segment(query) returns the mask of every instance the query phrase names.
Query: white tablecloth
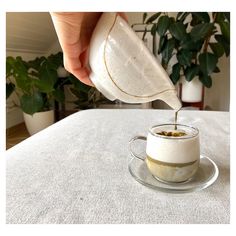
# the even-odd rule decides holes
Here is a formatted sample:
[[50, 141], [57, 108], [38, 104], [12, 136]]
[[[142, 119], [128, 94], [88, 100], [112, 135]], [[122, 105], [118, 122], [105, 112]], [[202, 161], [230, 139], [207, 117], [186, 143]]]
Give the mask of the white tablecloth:
[[7, 162], [7, 195], [6, 201], [7, 205], [6, 212], [7, 223], [155, 223], [230, 223], [230, 201], [229, 196], [230, 190], [229, 113], [223, 112], [195, 111], [181, 111], [179, 115], [179, 123], [190, 124], [200, 129], [201, 152], [210, 157], [218, 165], [220, 173], [216, 182], [208, 188], [198, 192], [179, 194], [164, 193], [145, 187], [134, 180], [128, 171], [129, 154], [128, 149], [128, 142], [133, 135], [142, 134], [146, 135], [148, 127], [158, 124], [173, 121], [174, 115], [173, 111], [161, 110], [90, 110], [77, 113], [68, 117], [17, 145], [6, 152]]

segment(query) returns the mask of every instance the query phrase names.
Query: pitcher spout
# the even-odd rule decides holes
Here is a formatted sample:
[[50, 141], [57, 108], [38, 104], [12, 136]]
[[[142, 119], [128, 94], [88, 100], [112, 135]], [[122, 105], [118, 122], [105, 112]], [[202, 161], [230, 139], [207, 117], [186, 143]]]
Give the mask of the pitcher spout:
[[182, 105], [182, 104], [179, 98], [178, 98], [176, 90], [170, 90], [166, 91], [158, 95], [160, 96], [157, 98], [163, 101], [168, 104], [171, 108], [177, 111], [181, 109]]

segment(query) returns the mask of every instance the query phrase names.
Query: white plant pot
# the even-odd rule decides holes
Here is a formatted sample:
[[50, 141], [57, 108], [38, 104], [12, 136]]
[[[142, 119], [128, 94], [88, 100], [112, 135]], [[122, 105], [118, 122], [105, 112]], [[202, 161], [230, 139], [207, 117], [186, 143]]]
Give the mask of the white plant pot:
[[28, 115], [30, 114], [23, 113], [25, 122], [28, 132], [32, 135], [40, 131], [53, 124], [54, 122], [54, 110], [49, 110], [51, 111], [39, 112], [35, 113], [32, 115]]
[[194, 103], [197, 102], [201, 102], [202, 100], [202, 94], [203, 86], [201, 82], [200, 82], [198, 78], [194, 78], [193, 80], [189, 82], [184, 79], [186, 78], [182, 78], [182, 82], [181, 80], [182, 86], [182, 91], [181, 100], [184, 102], [190, 102]]

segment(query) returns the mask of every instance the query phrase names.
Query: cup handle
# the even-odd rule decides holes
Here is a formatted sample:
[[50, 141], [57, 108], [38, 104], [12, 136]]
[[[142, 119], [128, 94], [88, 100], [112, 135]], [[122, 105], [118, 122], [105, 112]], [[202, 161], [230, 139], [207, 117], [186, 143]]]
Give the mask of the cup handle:
[[130, 155], [131, 153], [132, 157], [137, 158], [143, 161], [145, 160], [146, 156], [144, 157], [142, 157], [134, 152], [132, 148], [132, 144], [137, 140], [141, 140], [145, 141], [148, 139], [144, 136], [136, 136], [132, 138], [129, 142], [129, 147]]

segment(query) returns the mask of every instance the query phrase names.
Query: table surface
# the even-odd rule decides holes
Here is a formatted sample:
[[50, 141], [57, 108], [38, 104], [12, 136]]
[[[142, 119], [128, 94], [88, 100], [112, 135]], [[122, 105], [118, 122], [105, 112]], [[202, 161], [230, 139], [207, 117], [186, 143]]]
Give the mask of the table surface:
[[21, 143], [6, 151], [7, 164], [6, 179], [7, 183], [6, 210], [7, 223], [125, 223], [219, 223], [230, 223], [230, 161], [229, 112], [197, 111], [180, 111], [179, 116], [179, 123], [190, 124], [200, 129], [201, 153], [210, 157], [219, 167], [219, 176], [216, 182], [208, 188], [197, 192], [181, 194], [164, 193], [145, 187], [134, 180], [128, 170], [128, 162], [130, 158], [128, 150], [128, 141], [134, 136], [138, 134], [146, 135], [149, 127], [157, 124], [173, 122], [174, 112], [169, 110], [89, 110], [79, 112], [68, 117], [29, 138]]

